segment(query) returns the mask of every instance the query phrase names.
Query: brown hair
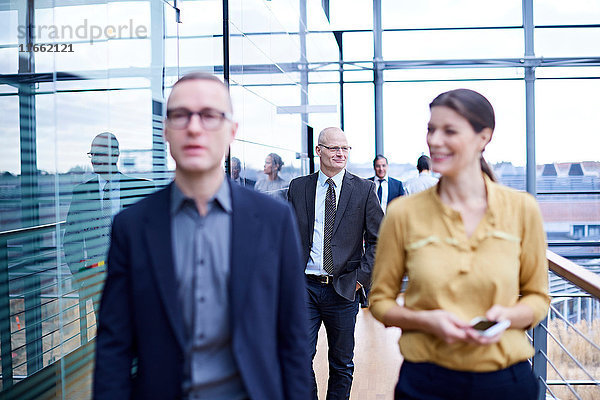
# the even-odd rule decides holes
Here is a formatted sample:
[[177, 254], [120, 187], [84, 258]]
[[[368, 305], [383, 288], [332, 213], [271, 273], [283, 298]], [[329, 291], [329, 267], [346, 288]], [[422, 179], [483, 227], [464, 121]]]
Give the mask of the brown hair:
[[378, 160], [383, 159], [385, 159], [386, 163], [387, 164], [388, 164], [388, 160], [387, 159], [384, 155], [378, 153], [373, 161], [373, 166], [375, 169], [375, 164]]
[[[436, 106], [442, 106], [450, 108], [466, 119], [472, 127], [476, 133], [480, 133], [484, 128], [489, 128], [493, 131], [495, 127], [495, 114], [491, 103], [481, 94], [472, 90], [466, 89], [455, 89], [438, 95], [429, 105], [430, 109]], [[485, 160], [482, 155], [480, 159], [481, 169], [491, 180], [496, 181], [495, 176], [491, 168]]]
[[284, 164], [283, 160], [282, 159], [278, 154], [274, 153], [270, 153], [266, 156], [272, 158], [272, 165], [273, 163], [276, 167], [276, 171], [281, 171], [281, 169]]

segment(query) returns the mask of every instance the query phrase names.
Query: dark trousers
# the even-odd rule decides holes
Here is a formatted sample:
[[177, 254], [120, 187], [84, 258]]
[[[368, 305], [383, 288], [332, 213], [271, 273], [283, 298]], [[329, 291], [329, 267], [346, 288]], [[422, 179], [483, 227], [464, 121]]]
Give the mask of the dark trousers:
[[[329, 379], [328, 381], [327, 400], [344, 400], [349, 398], [354, 367], [353, 360], [355, 324], [358, 311], [358, 294], [354, 301], [350, 301], [337, 294], [331, 284], [326, 285], [307, 279], [309, 323], [309, 334], [311, 356], [314, 360], [319, 330], [322, 322], [325, 326], [328, 342]], [[312, 398], [317, 400], [317, 390], [316, 381], [313, 370], [313, 393]]]
[[431, 363], [415, 363], [404, 361], [401, 368], [399, 379], [395, 391], [395, 399], [442, 400], [477, 400], [481, 399], [490, 400], [537, 400], [539, 386], [532, 372], [530, 364], [526, 361], [518, 363], [505, 369], [493, 372], [468, 372], [451, 370]]

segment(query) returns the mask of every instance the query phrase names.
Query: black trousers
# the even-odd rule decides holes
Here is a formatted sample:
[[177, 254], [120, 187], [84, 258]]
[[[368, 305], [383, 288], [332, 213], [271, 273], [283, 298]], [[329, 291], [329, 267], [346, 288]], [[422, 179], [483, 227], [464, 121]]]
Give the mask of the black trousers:
[[521, 362], [502, 370], [491, 372], [473, 372], [457, 371], [445, 368], [432, 363], [415, 363], [404, 361], [401, 368], [399, 379], [395, 392], [395, 399], [441, 400], [536, 400], [540, 387], [534, 376], [530, 365], [527, 361]]

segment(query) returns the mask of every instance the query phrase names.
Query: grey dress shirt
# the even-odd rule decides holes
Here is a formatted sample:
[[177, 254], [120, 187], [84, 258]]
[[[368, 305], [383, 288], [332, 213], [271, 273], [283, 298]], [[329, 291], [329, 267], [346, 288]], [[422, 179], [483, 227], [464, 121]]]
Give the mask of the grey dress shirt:
[[233, 355], [231, 344], [230, 309], [228, 287], [230, 268], [232, 206], [230, 188], [226, 178], [215, 195], [208, 203], [208, 210], [205, 216], [200, 215], [193, 199], [185, 197], [175, 182], [172, 189], [171, 216], [172, 243], [178, 288], [179, 302], [181, 306], [185, 325], [186, 355], [183, 384], [183, 392], [186, 399], [234, 400], [248, 398]]

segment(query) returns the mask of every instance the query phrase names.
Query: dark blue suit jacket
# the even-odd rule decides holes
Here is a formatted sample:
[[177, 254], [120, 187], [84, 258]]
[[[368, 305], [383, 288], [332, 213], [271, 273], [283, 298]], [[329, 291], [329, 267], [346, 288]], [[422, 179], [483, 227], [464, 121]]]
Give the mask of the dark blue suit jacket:
[[[177, 399], [181, 397], [184, 354], [184, 323], [177, 297], [177, 288], [171, 241], [170, 197], [171, 185], [116, 215], [113, 225], [107, 276], [100, 309], [94, 387], [94, 399]], [[233, 353], [248, 394], [253, 399], [305, 399], [309, 398], [311, 363], [309, 350], [305, 295], [304, 264], [301, 259], [300, 243], [294, 216], [288, 205], [228, 181], [231, 188], [232, 203], [231, 256], [229, 291], [231, 308], [230, 315]], [[137, 371], [132, 373], [132, 364], [137, 364]]]
[[[396, 179], [392, 178], [388, 176], [388, 199], [387, 203], [389, 204], [394, 198], [399, 197], [405, 195], [405, 191], [403, 187], [402, 182]], [[374, 181], [375, 177], [370, 177], [369, 180]]]

